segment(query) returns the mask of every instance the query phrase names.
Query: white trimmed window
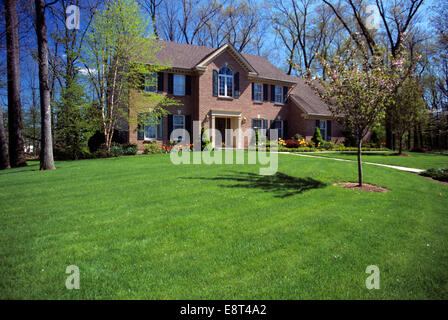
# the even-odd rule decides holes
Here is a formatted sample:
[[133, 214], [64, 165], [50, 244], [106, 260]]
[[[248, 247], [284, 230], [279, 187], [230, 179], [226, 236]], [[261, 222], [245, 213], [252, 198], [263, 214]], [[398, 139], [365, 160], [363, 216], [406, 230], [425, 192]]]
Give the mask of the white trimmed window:
[[283, 103], [283, 87], [281, 86], [277, 86], [276, 84], [275, 89], [275, 97], [274, 99], [275, 103]]
[[271, 124], [271, 130], [274, 129], [278, 130], [278, 136], [279, 138], [283, 138], [283, 121], [281, 120], [274, 120]]
[[155, 73], [149, 74], [145, 74], [145, 82], [144, 91], [147, 92], [152, 93], [156, 93], [157, 91], [157, 73], [153, 72]]
[[[180, 129], [185, 129], [185, 116], [183, 115], [173, 115], [173, 130]], [[184, 137], [183, 136], [179, 136], [173, 140], [178, 141], [183, 141], [184, 139]]]
[[258, 102], [262, 102], [263, 94], [263, 88], [262, 84], [258, 83], [254, 83], [254, 101]]
[[163, 119], [160, 119], [158, 124], [146, 125], [144, 127], [144, 140], [162, 140], [163, 138]]
[[263, 129], [263, 120], [261, 119], [253, 119], [253, 124], [252, 129]]
[[227, 67], [222, 67], [219, 71], [219, 96], [224, 97], [232, 97], [233, 95], [233, 74], [231, 69]]
[[327, 138], [327, 121], [325, 120], [319, 120], [319, 127], [321, 134], [322, 137], [326, 142]]
[[184, 75], [180, 75], [176, 74], [174, 75], [173, 76], [173, 94], [179, 96], [184, 96], [185, 94], [185, 77]]

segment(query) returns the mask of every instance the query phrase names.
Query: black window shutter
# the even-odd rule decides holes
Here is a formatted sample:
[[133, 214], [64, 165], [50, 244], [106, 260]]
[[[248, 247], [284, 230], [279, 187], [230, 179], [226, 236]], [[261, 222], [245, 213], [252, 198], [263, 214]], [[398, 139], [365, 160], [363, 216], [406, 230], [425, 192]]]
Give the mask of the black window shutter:
[[189, 133], [190, 137], [190, 142], [188, 141], [186, 141], [187, 143], [191, 143], [192, 138], [191, 127], [191, 117], [190, 115], [186, 115], [185, 118], [185, 130]]
[[173, 75], [174, 74], [170, 73], [168, 75], [168, 92], [169, 94], [173, 94]]
[[164, 90], [164, 73], [162, 72], [158, 72], [157, 77], [157, 83], [158, 81], [157, 85], [158, 89], [157, 87], [158, 92], [163, 92]]
[[173, 115], [171, 114], [170, 113], [167, 117], [167, 140], [170, 140], [171, 138], [171, 134], [173, 130]]
[[288, 129], [287, 122], [285, 119], [283, 122], [283, 135], [282, 139], [286, 139], [288, 136]]
[[263, 122], [263, 129], [266, 129], [267, 131], [268, 127], [268, 120], [264, 119]]
[[251, 124], [252, 130], [255, 126], [255, 119], [251, 119]]
[[271, 85], [271, 102], [275, 102], [275, 85]]
[[186, 95], [191, 95], [191, 77], [190, 75], [186, 75], [185, 79], [186, 83], [185, 82], [186, 89], [185, 87], [186, 91]]
[[234, 96], [235, 98], [239, 98], [239, 72], [236, 72], [234, 76]]
[[254, 83], [252, 83], [252, 100], [254, 100], [255, 94], [254, 89], [255, 91], [254, 87]]
[[288, 92], [288, 88], [287, 86], [283, 86], [283, 103], [286, 103], [287, 102]]
[[139, 113], [137, 117], [138, 124], [137, 125], [137, 134], [138, 132], [137, 140], [144, 140], [144, 126], [142, 124], [144, 114], [143, 113]]
[[268, 97], [268, 84], [263, 84], [263, 101], [267, 102], [268, 100], [269, 102]]
[[139, 75], [139, 79], [138, 79], [140, 90], [145, 90], [145, 79], [146, 77], [144, 73], [142, 73]]
[[213, 96], [218, 96], [218, 72], [217, 70], [213, 70]]
[[316, 128], [317, 126], [320, 130], [320, 120], [316, 120]]
[[327, 120], [327, 140], [330, 141], [331, 141], [332, 133], [332, 124], [331, 120]]
[[158, 126], [157, 127], [157, 136], [158, 140], [163, 140], [163, 126], [164, 118], [160, 118], [159, 121], [160, 121]]

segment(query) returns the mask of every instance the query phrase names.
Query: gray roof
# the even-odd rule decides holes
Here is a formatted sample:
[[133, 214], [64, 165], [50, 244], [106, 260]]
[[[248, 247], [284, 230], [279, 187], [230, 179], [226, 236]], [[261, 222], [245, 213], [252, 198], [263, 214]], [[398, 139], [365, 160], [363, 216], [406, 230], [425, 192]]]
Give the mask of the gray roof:
[[[156, 57], [159, 62], [163, 64], [166, 63], [174, 68], [192, 69], [207, 57], [217, 50], [217, 49], [201, 46], [165, 41], [160, 40], [156, 40], [163, 47], [160, 51], [156, 53]], [[242, 55], [247, 61], [257, 72], [260, 78], [281, 81], [292, 82], [294, 81], [293, 77], [287, 75], [281, 70], [273, 65], [264, 57], [243, 53]]]
[[294, 103], [295, 103], [304, 111], [309, 115], [322, 116], [333, 116], [328, 106], [314, 91], [303, 79], [294, 76], [294, 81], [296, 82], [296, 86], [293, 89], [290, 94]]

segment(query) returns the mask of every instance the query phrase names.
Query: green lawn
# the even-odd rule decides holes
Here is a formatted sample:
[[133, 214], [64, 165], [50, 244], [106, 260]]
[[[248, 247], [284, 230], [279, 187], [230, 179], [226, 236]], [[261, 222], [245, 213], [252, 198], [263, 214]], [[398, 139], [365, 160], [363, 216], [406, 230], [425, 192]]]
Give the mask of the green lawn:
[[[405, 152], [411, 157], [397, 156], [390, 152], [383, 153], [377, 152], [364, 152], [362, 156], [362, 162], [370, 162], [393, 165], [408, 167], [421, 169], [438, 168], [448, 168], [448, 155], [436, 154], [428, 154]], [[345, 159], [353, 160], [357, 160], [357, 156], [356, 152], [341, 152], [323, 153], [317, 152], [319, 153], [305, 153], [311, 155], [317, 155], [325, 157]]]
[[[364, 166], [366, 182], [387, 187], [390, 191], [384, 194], [364, 192], [340, 188], [332, 183], [356, 180], [356, 163], [351, 163], [305, 158], [280, 154], [278, 174], [270, 177], [258, 176], [258, 165], [172, 165], [168, 155], [154, 155], [57, 163], [58, 171], [39, 172], [37, 165], [0, 172], [0, 298], [65, 299], [114, 299], [119, 298], [180, 299], [448, 299], [448, 187], [414, 174], [376, 166]], [[81, 290], [65, 289], [66, 267], [73, 264], [81, 269]], [[365, 286], [366, 268], [370, 265], [378, 265], [381, 273], [380, 290], [367, 290]]]

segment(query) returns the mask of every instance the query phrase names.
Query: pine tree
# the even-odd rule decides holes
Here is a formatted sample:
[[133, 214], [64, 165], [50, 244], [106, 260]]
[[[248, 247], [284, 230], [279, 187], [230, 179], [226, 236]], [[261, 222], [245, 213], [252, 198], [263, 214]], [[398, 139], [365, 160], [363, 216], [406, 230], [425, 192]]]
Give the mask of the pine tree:
[[312, 138], [312, 141], [315, 143], [316, 147], [323, 144], [324, 142], [323, 138], [322, 137], [321, 132], [318, 126], [317, 128], [316, 126], [314, 134]]

